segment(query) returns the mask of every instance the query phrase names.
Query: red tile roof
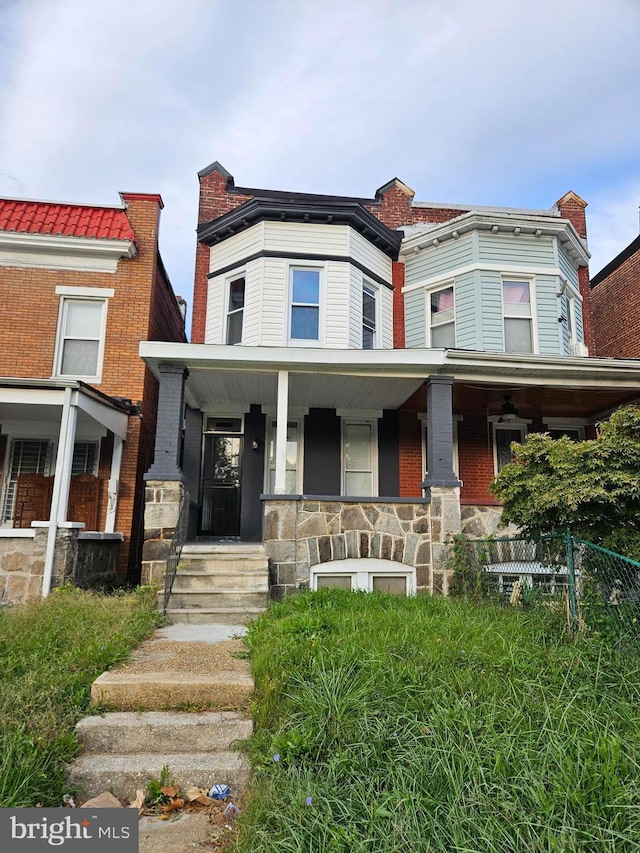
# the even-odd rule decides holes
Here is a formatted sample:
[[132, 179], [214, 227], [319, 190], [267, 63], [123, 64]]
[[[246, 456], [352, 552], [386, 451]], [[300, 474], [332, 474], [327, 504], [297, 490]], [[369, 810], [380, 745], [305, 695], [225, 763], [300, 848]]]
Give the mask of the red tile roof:
[[47, 202], [0, 199], [0, 230], [35, 234], [121, 240], [135, 240], [135, 234], [123, 209]]

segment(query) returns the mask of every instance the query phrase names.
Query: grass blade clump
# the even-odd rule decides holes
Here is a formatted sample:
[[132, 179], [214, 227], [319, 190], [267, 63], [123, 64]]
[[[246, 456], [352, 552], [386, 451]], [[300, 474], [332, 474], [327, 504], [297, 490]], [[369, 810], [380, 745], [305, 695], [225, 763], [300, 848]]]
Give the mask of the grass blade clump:
[[256, 686], [255, 714], [256, 732], [249, 746], [258, 776], [253, 797], [243, 818], [239, 849], [243, 853], [278, 851], [331, 851], [379, 853], [422, 851], [501, 853], [508, 851], [636, 851], [640, 820], [640, 723], [637, 712], [639, 681], [637, 659], [623, 658], [592, 639], [568, 640], [547, 610], [522, 612], [460, 601], [422, 597], [415, 600], [327, 591], [287, 599], [251, 626], [248, 638]]
[[91, 682], [103, 671], [126, 658], [139, 642], [153, 630], [160, 616], [156, 608], [154, 589], [142, 588], [132, 593], [106, 596], [67, 587], [57, 590], [46, 600], [0, 611], [0, 658], [4, 665], [0, 685], [0, 807], [59, 806], [64, 789], [66, 765], [76, 754], [78, 747], [74, 732], [74, 725], [89, 707]]

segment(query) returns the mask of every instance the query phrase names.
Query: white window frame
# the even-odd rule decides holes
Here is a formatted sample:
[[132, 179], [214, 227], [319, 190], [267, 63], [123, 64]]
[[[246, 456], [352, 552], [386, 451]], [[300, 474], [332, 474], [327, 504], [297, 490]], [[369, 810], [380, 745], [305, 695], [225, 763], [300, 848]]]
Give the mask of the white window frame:
[[[459, 479], [459, 463], [458, 440], [458, 424], [462, 419], [462, 415], [454, 415], [452, 427], [452, 440], [453, 452], [452, 467], [455, 474]], [[426, 445], [427, 423], [427, 413], [419, 412], [418, 417], [421, 423], [422, 468], [423, 475], [423, 479], [426, 479], [427, 473], [427, 449]]]
[[[536, 310], [536, 298], [535, 277], [518, 274], [511, 275], [504, 271], [501, 276], [500, 285], [500, 291], [502, 318], [503, 347], [505, 353], [516, 355], [538, 354], [539, 349], [538, 342], [538, 332]], [[526, 319], [530, 321], [531, 340], [532, 348], [530, 353], [525, 352], [523, 353], [507, 351], [506, 346], [506, 334], [505, 319]], [[529, 291], [529, 311], [528, 315], [515, 313], [511, 314], [506, 312], [506, 306], [514, 303], [505, 303], [504, 298], [504, 283], [511, 282], [521, 284], [527, 284]]]
[[[296, 481], [295, 494], [302, 494], [303, 489], [304, 427], [304, 417], [300, 416], [291, 416], [286, 419], [288, 423], [296, 423], [298, 431], [298, 441], [296, 465]], [[270, 465], [269, 452], [270, 442], [273, 441], [275, 446], [276, 435], [277, 417], [267, 417], [266, 432], [264, 486], [264, 490], [265, 494], [272, 494], [273, 490], [270, 487], [270, 472], [275, 470], [275, 459], [273, 467]]]
[[[318, 347], [324, 344], [325, 311], [326, 265], [322, 263], [313, 263], [291, 260], [287, 265], [287, 341], [290, 346], [309, 347]], [[293, 303], [293, 285], [294, 273], [297, 270], [318, 272], [318, 339], [301, 339], [292, 337], [293, 307], [315, 307], [315, 303]]]
[[577, 433], [576, 441], [581, 441], [585, 440], [585, 427], [587, 423], [586, 419], [578, 419], [556, 418], [550, 417], [543, 419], [543, 423], [547, 432], [552, 431], [559, 431], [566, 430]]
[[520, 430], [522, 444], [528, 433], [527, 423], [521, 420], [511, 421], [502, 424], [497, 422], [497, 420], [492, 420], [492, 441], [493, 453], [494, 473], [496, 476], [499, 472], [498, 466], [497, 443], [497, 432], [509, 430], [513, 431]]
[[[56, 288], [56, 293], [60, 294], [56, 340], [54, 355], [53, 378], [57, 378], [90, 380], [95, 383], [101, 383], [105, 346], [108, 302], [108, 296], [98, 294], [107, 292], [113, 295], [114, 290], [95, 288], [96, 294], [86, 295], [93, 288]], [[62, 363], [65, 341], [77, 339], [65, 336], [64, 331], [69, 303], [93, 303], [101, 306], [100, 330], [98, 340], [98, 350], [96, 364], [96, 372], [91, 374], [67, 373], [62, 373]], [[96, 340], [96, 338], [83, 338], [82, 340]]]
[[[377, 497], [379, 489], [378, 452], [378, 419], [373, 417], [342, 416], [341, 425], [341, 495], [348, 497]], [[346, 474], [346, 427], [351, 424], [356, 425], [367, 425], [371, 427], [371, 467], [372, 490], [370, 495], [364, 495], [360, 496], [347, 494], [345, 490]]]
[[441, 282], [425, 290], [426, 308], [426, 331], [427, 347], [432, 349], [433, 345], [432, 339], [433, 317], [431, 306], [431, 296], [438, 292], [451, 289], [453, 297], [453, 319], [436, 325], [446, 325], [453, 322], [454, 336], [454, 340], [453, 349], [457, 344], [457, 328], [456, 305], [456, 299], [455, 280], [450, 280], [445, 282]]
[[401, 577], [405, 579], [405, 594], [409, 597], [415, 596], [417, 591], [416, 578], [416, 570], [411, 566], [377, 558], [347, 558], [314, 565], [310, 572], [310, 586], [312, 591], [318, 591], [318, 577], [348, 577], [351, 581], [351, 591], [357, 591], [373, 592], [373, 578], [378, 577]]
[[[245, 319], [244, 315], [246, 306], [247, 284], [246, 270], [240, 269], [225, 278], [224, 296], [224, 300], [225, 309], [223, 313], [223, 320], [222, 339], [226, 345], [243, 345], [245, 337]], [[240, 279], [244, 279], [244, 299], [242, 308], [231, 310], [230, 306], [231, 294], [231, 284]], [[242, 312], [242, 325], [240, 341], [233, 344], [229, 344], [229, 319], [232, 314], [236, 314]]]
[[361, 292], [361, 343], [362, 348], [365, 349], [363, 332], [365, 327], [364, 306], [364, 298], [365, 290], [369, 291], [374, 300], [374, 317], [373, 338], [373, 345], [369, 349], [377, 349], [380, 345], [380, 288], [368, 279], [363, 278]]

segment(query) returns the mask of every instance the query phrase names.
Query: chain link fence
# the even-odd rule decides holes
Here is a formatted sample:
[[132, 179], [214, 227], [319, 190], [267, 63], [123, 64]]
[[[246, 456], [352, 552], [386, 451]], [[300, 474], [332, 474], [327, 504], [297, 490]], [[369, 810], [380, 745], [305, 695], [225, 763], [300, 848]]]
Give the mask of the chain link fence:
[[515, 537], [474, 540], [456, 536], [448, 565], [454, 570], [449, 592], [467, 596], [493, 598], [515, 606], [528, 606], [552, 600], [564, 602], [570, 627], [574, 630], [585, 629], [599, 632], [614, 642], [640, 638], [640, 563], [597, 545], [567, 534], [531, 538]]

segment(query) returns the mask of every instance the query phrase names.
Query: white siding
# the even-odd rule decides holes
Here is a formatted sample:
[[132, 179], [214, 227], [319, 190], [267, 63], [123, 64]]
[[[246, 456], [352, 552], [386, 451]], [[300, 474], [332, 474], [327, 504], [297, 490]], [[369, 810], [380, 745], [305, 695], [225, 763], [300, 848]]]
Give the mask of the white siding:
[[362, 288], [363, 276], [359, 269], [349, 264], [349, 338], [348, 347], [358, 349], [362, 347]]
[[263, 275], [264, 259], [257, 259], [246, 265], [245, 306], [243, 320], [243, 345], [252, 346], [257, 346], [261, 344], [262, 324], [263, 285], [264, 276]]
[[438, 246], [425, 248], [420, 253], [406, 257], [405, 278], [405, 286], [439, 276], [445, 276], [459, 268], [467, 266], [473, 263], [473, 244], [472, 235], [468, 234], [458, 239], [448, 241]]
[[209, 267], [210, 271], [226, 268], [236, 263], [240, 264], [247, 258], [261, 251], [263, 247], [263, 223], [258, 223], [236, 235], [225, 240], [219, 244], [214, 245], [210, 250], [210, 262]]
[[323, 338], [325, 347], [332, 348], [347, 348], [349, 344], [349, 275], [350, 265], [342, 262], [328, 262], [326, 266], [325, 287], [323, 296], [324, 302], [324, 337], [322, 331], [323, 324], [321, 319], [321, 345]]
[[348, 233], [350, 229], [346, 226], [310, 223], [264, 222], [264, 250], [304, 255], [308, 253], [329, 256], [348, 256]]
[[540, 266], [555, 267], [554, 251], [554, 238], [545, 236], [538, 238], [531, 236], [519, 236], [503, 234], [495, 234], [487, 232], [479, 232], [479, 263], [503, 264], [507, 273], [509, 265]]
[[261, 312], [261, 346], [281, 346], [287, 343], [288, 304], [287, 270], [288, 268], [286, 260], [277, 258], [264, 258], [263, 263], [263, 286]]
[[207, 344], [222, 344], [222, 320], [224, 312], [225, 276], [221, 275], [209, 280], [208, 285], [207, 308], [205, 334], [204, 342]]
[[360, 234], [352, 229], [349, 229], [349, 253], [352, 258], [380, 277], [391, 284], [392, 276], [392, 264], [391, 259]]

